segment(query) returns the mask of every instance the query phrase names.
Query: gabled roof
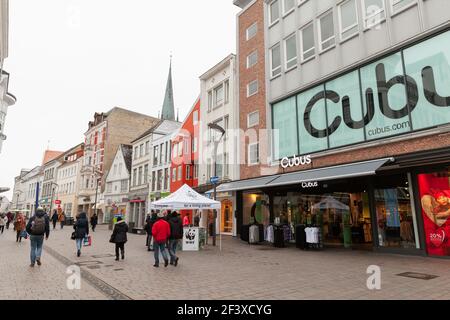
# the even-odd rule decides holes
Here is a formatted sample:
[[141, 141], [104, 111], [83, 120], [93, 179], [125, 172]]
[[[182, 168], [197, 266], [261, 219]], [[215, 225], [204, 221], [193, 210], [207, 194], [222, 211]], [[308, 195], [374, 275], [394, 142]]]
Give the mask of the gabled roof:
[[155, 131], [164, 120], [159, 120], [155, 125], [138, 137], [132, 141], [130, 142], [133, 143], [147, 136]]
[[44, 154], [44, 158], [43, 159], [42, 165], [44, 165], [53, 160], [59, 157], [64, 154], [64, 152], [58, 151], [46, 150]]
[[124, 158], [126, 167], [129, 173], [130, 174], [131, 174], [132, 160], [132, 147], [131, 145], [127, 145], [121, 144], [119, 148], [121, 148], [121, 151]]

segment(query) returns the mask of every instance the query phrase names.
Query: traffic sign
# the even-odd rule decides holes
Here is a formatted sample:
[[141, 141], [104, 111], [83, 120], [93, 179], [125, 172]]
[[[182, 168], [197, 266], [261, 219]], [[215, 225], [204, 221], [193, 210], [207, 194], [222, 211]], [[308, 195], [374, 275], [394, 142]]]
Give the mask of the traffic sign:
[[212, 177], [210, 178], [210, 182], [213, 184], [217, 184], [219, 181], [220, 180], [219, 177], [215, 176], [217, 177]]

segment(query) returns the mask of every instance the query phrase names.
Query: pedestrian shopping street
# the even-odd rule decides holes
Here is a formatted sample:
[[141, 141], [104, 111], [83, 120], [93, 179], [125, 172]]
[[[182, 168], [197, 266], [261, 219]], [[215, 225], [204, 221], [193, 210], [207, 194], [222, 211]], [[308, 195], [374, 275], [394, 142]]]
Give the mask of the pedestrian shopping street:
[[[295, 248], [276, 248], [264, 245], [250, 246], [237, 238], [223, 237], [222, 251], [217, 247], [208, 246], [199, 252], [180, 252], [179, 267], [153, 268], [153, 252], [147, 252], [145, 245], [145, 236], [129, 234], [124, 261], [114, 262], [114, 246], [108, 242], [111, 233], [106, 226], [99, 226], [93, 236], [93, 246], [83, 248], [81, 258], [76, 258], [75, 242], [70, 240], [71, 227], [67, 226], [62, 230], [58, 228], [51, 232], [49, 241], [45, 242], [41, 267], [29, 268], [29, 240], [24, 240], [20, 243], [15, 243], [15, 233], [11, 228], [0, 235], [0, 272], [3, 276], [0, 282], [0, 300], [21, 299], [31, 300], [36, 299], [94, 300], [99, 299], [173, 299], [177, 300], [208, 299], [252, 300], [273, 299], [277, 300], [308, 299], [318, 300], [339, 299], [448, 299], [450, 289], [450, 260], [424, 257], [382, 254], [365, 251], [348, 251], [341, 249], [326, 249], [322, 251], [302, 251]], [[81, 290], [69, 290], [66, 284], [67, 280], [66, 267], [77, 264], [81, 266]], [[381, 267], [381, 290], [369, 290], [366, 283], [369, 276], [366, 272], [371, 264]], [[407, 272], [437, 276], [429, 280], [398, 276]]]

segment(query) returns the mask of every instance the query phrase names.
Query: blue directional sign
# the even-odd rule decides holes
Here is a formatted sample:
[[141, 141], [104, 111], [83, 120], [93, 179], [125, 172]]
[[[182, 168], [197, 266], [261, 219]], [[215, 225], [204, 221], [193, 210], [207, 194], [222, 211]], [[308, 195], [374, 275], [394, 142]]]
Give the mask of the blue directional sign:
[[210, 182], [213, 184], [217, 184], [219, 181], [220, 180], [219, 177], [215, 176], [217, 177], [212, 177], [210, 178]]

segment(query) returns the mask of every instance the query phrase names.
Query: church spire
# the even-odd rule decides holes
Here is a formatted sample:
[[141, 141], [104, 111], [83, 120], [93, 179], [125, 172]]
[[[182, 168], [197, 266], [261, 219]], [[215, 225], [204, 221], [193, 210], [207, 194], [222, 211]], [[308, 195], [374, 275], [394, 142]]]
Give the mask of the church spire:
[[174, 102], [173, 90], [172, 77], [172, 54], [170, 57], [170, 61], [169, 74], [167, 82], [165, 96], [162, 109], [161, 119], [166, 120], [170, 120], [174, 121], [175, 119]]

